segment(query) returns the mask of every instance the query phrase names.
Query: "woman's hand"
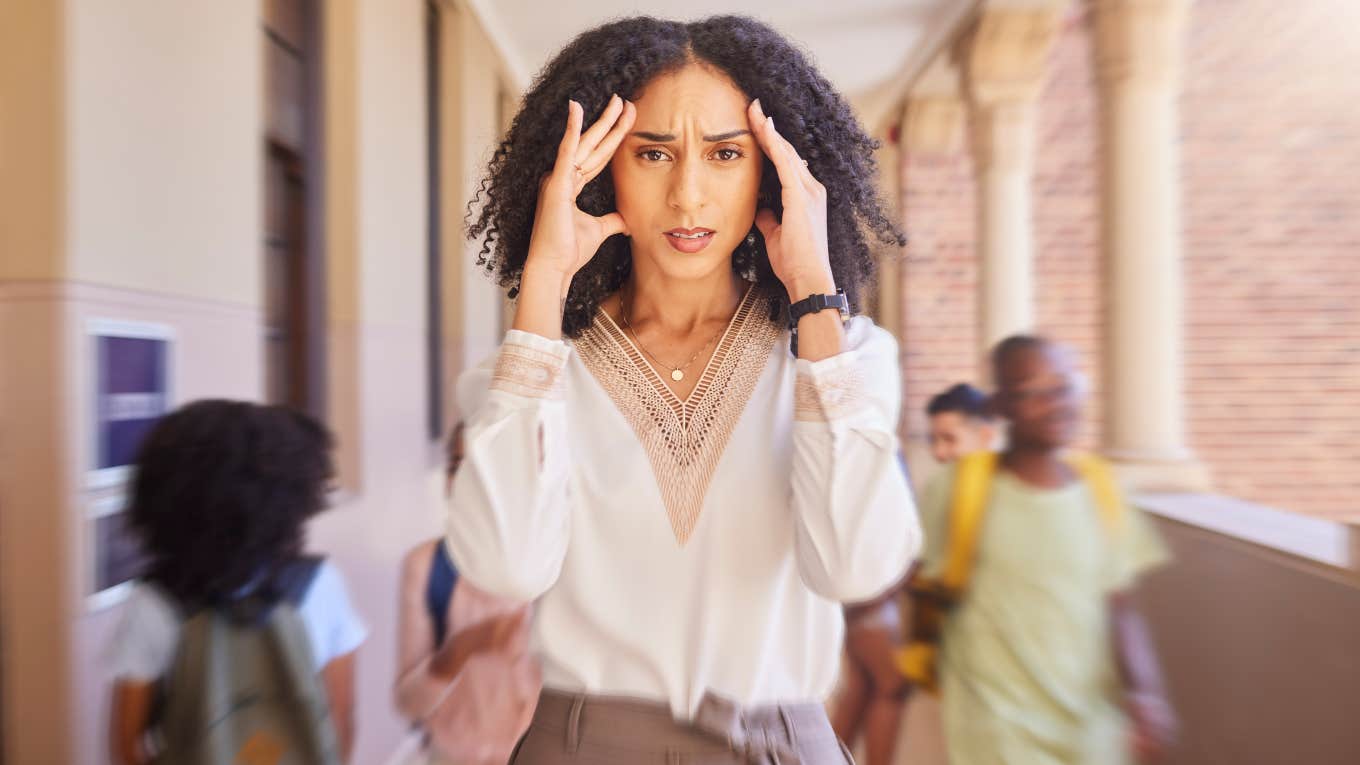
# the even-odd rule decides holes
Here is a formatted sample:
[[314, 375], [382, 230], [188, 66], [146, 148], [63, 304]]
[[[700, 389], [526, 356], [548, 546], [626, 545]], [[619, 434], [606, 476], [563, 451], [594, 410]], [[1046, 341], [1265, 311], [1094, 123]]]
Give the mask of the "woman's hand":
[[798, 301], [813, 293], [832, 293], [835, 288], [829, 260], [825, 187], [815, 179], [792, 145], [777, 132], [772, 118], [765, 115], [758, 99], [748, 106], [748, 117], [752, 132], [766, 155], [776, 168], [782, 188], [781, 197], [783, 208], [782, 222], [768, 208], [758, 211], [755, 221], [764, 238], [773, 271], [784, 285], [791, 301]]
[[[836, 289], [829, 257], [825, 187], [815, 179], [792, 145], [777, 132], [772, 118], [765, 115], [757, 98], [747, 109], [751, 129], [762, 149], [775, 166], [781, 184], [782, 220], [777, 220], [772, 210], [760, 209], [754, 222], [762, 234], [773, 271], [783, 284], [792, 304], [814, 294], [832, 294]], [[797, 327], [798, 357], [816, 362], [841, 353], [845, 346], [844, 330], [838, 312], [825, 311], [803, 317]]]
[[617, 212], [597, 217], [581, 211], [575, 201], [585, 186], [605, 169], [636, 119], [636, 107], [615, 94], [596, 123], [582, 133], [583, 110], [580, 104], [570, 100], [567, 124], [552, 171], [541, 180], [530, 243], [521, 284], [514, 328], [555, 339], [560, 336], [561, 315], [566, 294], [574, 275], [589, 261], [604, 240], [613, 235], [627, 232], [625, 223]]

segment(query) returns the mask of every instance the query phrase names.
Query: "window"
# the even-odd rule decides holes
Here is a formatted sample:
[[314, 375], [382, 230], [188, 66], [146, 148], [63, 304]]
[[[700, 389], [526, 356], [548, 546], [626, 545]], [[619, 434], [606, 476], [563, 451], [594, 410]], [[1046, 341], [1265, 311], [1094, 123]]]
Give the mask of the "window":
[[318, 417], [324, 416], [324, 320], [320, 156], [321, 133], [319, 121], [319, 29], [316, 0], [265, 0], [263, 17], [265, 102], [264, 147], [264, 337], [265, 401], [289, 405]]
[[427, 435], [432, 439], [442, 439], [444, 427], [443, 318], [442, 259], [442, 201], [440, 92], [442, 85], [440, 74], [442, 36], [441, 29], [440, 6], [438, 0], [429, 0], [426, 4], [425, 31], [427, 182], [426, 363], [427, 381]]

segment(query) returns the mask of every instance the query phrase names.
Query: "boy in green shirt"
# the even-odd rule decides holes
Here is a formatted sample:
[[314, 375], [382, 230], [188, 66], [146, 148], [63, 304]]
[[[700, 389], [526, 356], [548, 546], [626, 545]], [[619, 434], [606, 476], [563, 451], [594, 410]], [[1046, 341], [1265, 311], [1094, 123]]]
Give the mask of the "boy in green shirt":
[[[991, 406], [1009, 425], [1009, 440], [992, 479], [967, 589], [944, 623], [939, 659], [946, 738], [951, 765], [1107, 765], [1156, 760], [1175, 734], [1175, 717], [1165, 699], [1155, 654], [1145, 626], [1128, 595], [1138, 575], [1167, 560], [1166, 550], [1145, 518], [1131, 506], [1123, 509], [1117, 529], [1104, 523], [1095, 496], [1063, 456], [1079, 425], [1079, 396], [1073, 364], [1066, 349], [1038, 337], [1016, 336], [1003, 341], [993, 352], [992, 365], [998, 388]], [[939, 575], [946, 556], [955, 465], [939, 473], [925, 490], [920, 507], [927, 543], [921, 566], [926, 577]]]

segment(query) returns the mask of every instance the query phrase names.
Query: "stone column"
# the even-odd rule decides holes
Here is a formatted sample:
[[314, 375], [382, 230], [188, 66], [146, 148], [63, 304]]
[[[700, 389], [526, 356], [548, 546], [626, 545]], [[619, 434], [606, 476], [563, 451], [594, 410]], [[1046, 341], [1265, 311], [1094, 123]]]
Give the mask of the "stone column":
[[[947, 55], [941, 55], [927, 67], [909, 91], [899, 119], [898, 143], [899, 150], [894, 157], [893, 175], [894, 195], [899, 201], [898, 214], [911, 238], [910, 221], [906, 221], [906, 200], [912, 180], [909, 175], [909, 166], [913, 160], [945, 158], [955, 156], [961, 151], [965, 110], [959, 84], [959, 75], [956, 67]], [[903, 290], [900, 264], [893, 272], [895, 295], [881, 303], [881, 312], [905, 332], [907, 324], [907, 301], [909, 297]]]
[[1065, 3], [1057, 3], [995, 4], [985, 6], [974, 29], [962, 42], [977, 187], [977, 247], [980, 263], [979, 327], [983, 358], [995, 342], [1010, 334], [1034, 329], [1033, 229], [1031, 192], [1036, 101], [1041, 88]]
[[1184, 295], [1182, 275], [1178, 98], [1184, 33], [1189, 0], [1096, 0], [1094, 5], [1098, 75], [1104, 152], [1102, 159], [1102, 217], [1107, 305], [1105, 354], [1107, 363], [1105, 449], [1120, 464], [1129, 485], [1136, 489], [1193, 490], [1204, 488], [1208, 477], [1186, 448], [1183, 370]]
[[1008, 101], [979, 106], [974, 113], [972, 127], [978, 200], [977, 245], [980, 262], [979, 328], [983, 355], [999, 340], [1014, 333], [1032, 331], [1034, 324], [1033, 225], [1030, 181], [1032, 172], [1034, 104], [1022, 101]]

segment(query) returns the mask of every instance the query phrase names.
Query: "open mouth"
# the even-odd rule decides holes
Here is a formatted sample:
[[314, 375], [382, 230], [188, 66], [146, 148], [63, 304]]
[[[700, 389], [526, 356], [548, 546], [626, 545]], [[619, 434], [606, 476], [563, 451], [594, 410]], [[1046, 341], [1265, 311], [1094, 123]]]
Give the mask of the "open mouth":
[[673, 249], [679, 252], [692, 254], [703, 250], [710, 242], [715, 233], [712, 229], [700, 228], [676, 228], [665, 232], [666, 239]]
[[694, 229], [675, 229], [665, 232], [667, 236], [677, 239], [686, 240], [696, 240], [711, 237], [715, 232], [709, 229], [698, 228]]

